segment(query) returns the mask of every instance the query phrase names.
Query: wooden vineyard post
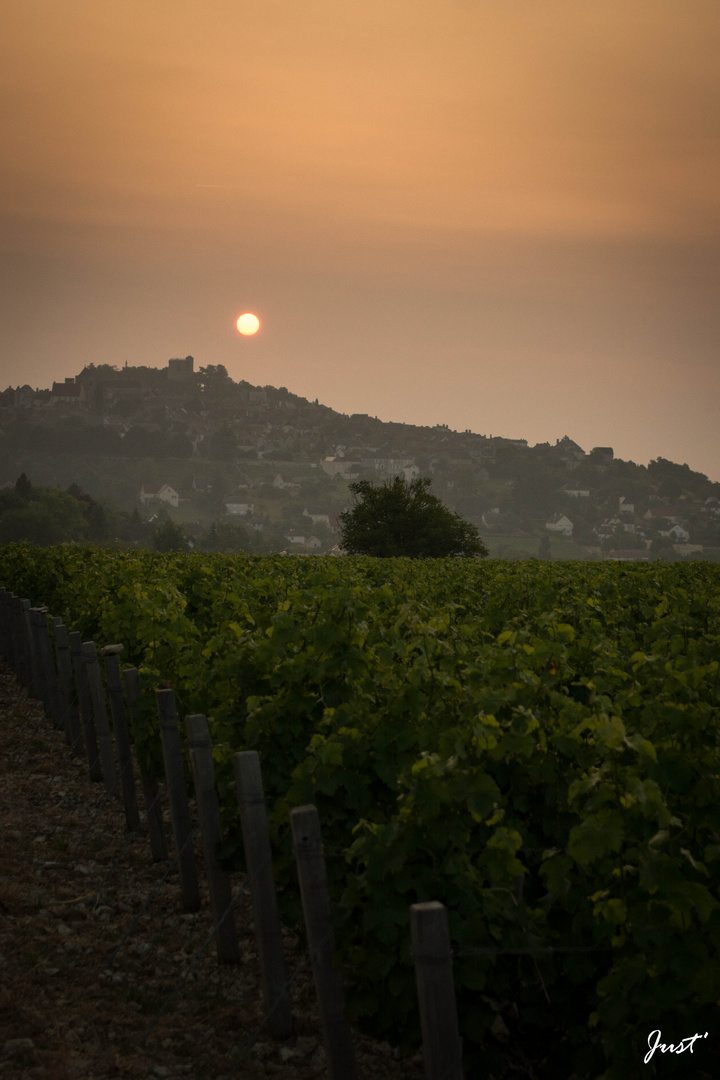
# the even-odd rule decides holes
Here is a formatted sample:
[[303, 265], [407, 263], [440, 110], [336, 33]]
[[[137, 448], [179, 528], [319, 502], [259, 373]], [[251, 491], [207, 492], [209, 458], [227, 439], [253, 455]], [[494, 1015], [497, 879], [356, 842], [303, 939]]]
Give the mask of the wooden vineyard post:
[[293, 1034], [294, 1024], [288, 991], [283, 946], [274, 877], [265, 801], [259, 758], [256, 751], [246, 751], [233, 754], [236, 788], [253, 910], [265, 1011], [268, 1016], [267, 1027], [276, 1039], [287, 1039]]
[[55, 644], [58, 673], [58, 683], [65, 720], [66, 736], [73, 752], [77, 755], [83, 754], [83, 740], [79, 714], [74, 695], [72, 660], [68, 633], [67, 628], [59, 621], [55, 626]]
[[57, 675], [48, 621], [47, 608], [37, 609], [38, 630], [40, 645], [42, 665], [46, 690], [47, 711], [52, 720], [56, 730], [63, 730], [64, 722], [60, 700]]
[[462, 1043], [459, 1036], [452, 966], [452, 957], [446, 908], [438, 901], [410, 905], [411, 934], [423, 1043], [424, 1066], [427, 1080], [463, 1080], [462, 1057]]
[[14, 631], [15, 609], [15, 603], [17, 599], [14, 594], [4, 588], [0, 587], [0, 640], [2, 655], [12, 669], [15, 676], [19, 680], [19, 671], [21, 664], [20, 648], [22, 639], [17, 636]]
[[17, 678], [18, 666], [17, 649], [12, 629], [12, 621], [11, 612], [14, 594], [0, 586], [0, 645], [3, 658], [11, 667]]
[[26, 627], [25, 610], [30, 608], [30, 600], [13, 597], [11, 602], [13, 616], [12, 633], [15, 640], [18, 658], [18, 669], [17, 676], [22, 685], [28, 688], [31, 681], [31, 651]]
[[119, 791], [115, 766], [112, 736], [110, 730], [106, 702], [95, 645], [93, 641], [82, 643], [82, 652], [92, 703], [92, 710], [102, 765], [103, 778], [107, 792], [119, 800]]
[[356, 1080], [356, 1069], [349, 1025], [346, 1017], [341, 973], [332, 966], [335, 944], [321, 835], [317, 811], [313, 805], [293, 809], [290, 816], [308, 944], [324, 1037], [329, 1080]]
[[3, 658], [10, 663], [12, 654], [12, 641], [9, 634], [9, 602], [13, 594], [8, 592], [4, 587], [0, 587], [0, 642]]
[[34, 610], [31, 606], [30, 601], [23, 601], [23, 613], [25, 625], [26, 639], [30, 657], [29, 686], [29, 695], [37, 700], [41, 699], [41, 681], [39, 661], [35, 630]]
[[98, 782], [102, 780], [102, 773], [92, 707], [92, 700], [88, 683], [86, 669], [82, 654], [81, 636], [79, 632], [69, 632], [69, 639], [74, 672], [86, 749], [88, 759], [89, 777], [91, 781]]
[[[146, 809], [146, 817], [150, 839], [152, 857], [155, 862], [166, 860], [168, 856], [163, 823], [163, 813], [158, 784], [155, 779], [144, 767], [137, 754], [141, 781]], [[123, 671], [123, 677], [130, 721], [136, 732], [136, 752], [137, 750], [137, 725], [139, 721], [138, 711], [140, 696], [139, 677], [137, 669], [131, 668]]]
[[180, 874], [183, 905], [187, 911], [199, 910], [200, 897], [195, 859], [192, 841], [192, 830], [190, 820], [174, 692], [171, 688], [156, 691], [166, 782], [170, 803], [173, 831], [177, 852], [177, 857]]
[[30, 608], [30, 616], [33, 638], [34, 651], [36, 662], [36, 697], [40, 701], [47, 716], [51, 718], [51, 707], [49, 691], [49, 679], [46, 664], [46, 656], [42, 638], [42, 623], [46, 621], [46, 612], [44, 608]]
[[127, 828], [131, 831], [139, 827], [140, 821], [136, 798], [130, 739], [125, 709], [119, 662], [119, 655], [123, 650], [123, 645], [111, 645], [101, 648], [101, 654], [105, 659], [106, 679], [114, 732], [120, 770], [120, 780]]
[[215, 852], [216, 844], [221, 840], [221, 818], [216, 788], [212, 746], [207, 720], [204, 715], [192, 715], [185, 718], [187, 737], [194, 780], [196, 803], [200, 820], [203, 854], [214, 924], [217, 929], [215, 938], [219, 963], [240, 963], [240, 954], [232, 904], [232, 893], [229, 875], [218, 866]]
[[62, 619], [58, 617], [53, 617], [52, 619], [55, 661], [55, 666], [57, 674], [56, 682], [57, 686], [58, 718], [55, 726], [63, 730], [65, 735], [65, 739], [68, 746], [71, 746], [71, 738], [70, 729], [68, 721], [68, 699], [65, 693], [65, 687], [60, 669], [60, 660], [58, 648], [58, 639], [57, 634], [58, 628], [62, 626]]

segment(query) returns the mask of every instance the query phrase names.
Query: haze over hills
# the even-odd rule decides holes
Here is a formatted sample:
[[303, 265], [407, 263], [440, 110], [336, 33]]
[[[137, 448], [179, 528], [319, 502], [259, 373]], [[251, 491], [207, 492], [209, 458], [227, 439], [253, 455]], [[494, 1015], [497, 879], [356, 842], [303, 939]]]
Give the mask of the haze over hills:
[[480, 527], [492, 554], [513, 557], [552, 553], [552, 557], [693, 558], [717, 559], [720, 548], [720, 483], [660, 456], [645, 466], [616, 458], [611, 447], [583, 448], [567, 435], [553, 445], [466, 431], [385, 422], [363, 414], [347, 415], [279, 388], [232, 381], [221, 364], [195, 367], [193, 357], [170, 360], [166, 368], [90, 366], [44, 390], [12, 386], [0, 394], [0, 485], [12, 486], [22, 472], [35, 484], [84, 492], [119, 509], [110, 530], [126, 543], [146, 542], [141, 522], [164, 510], [198, 546], [218, 544], [218, 528], [235, 535], [236, 546], [259, 551], [329, 551], [337, 545], [337, 513], [352, 502], [348, 484], [362, 477], [379, 483], [395, 476], [431, 476], [433, 490], [445, 504]]

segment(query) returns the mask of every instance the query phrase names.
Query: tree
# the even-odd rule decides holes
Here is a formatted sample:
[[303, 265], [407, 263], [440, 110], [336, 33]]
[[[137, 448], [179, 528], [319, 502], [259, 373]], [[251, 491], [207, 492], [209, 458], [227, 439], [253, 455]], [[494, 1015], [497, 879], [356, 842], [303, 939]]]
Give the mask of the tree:
[[181, 525], [175, 523], [168, 518], [159, 524], [153, 537], [153, 546], [156, 551], [165, 552], [180, 550], [187, 550], [188, 546], [187, 539]]
[[541, 536], [538, 551], [538, 559], [551, 560], [551, 544], [549, 535], [546, 533]]
[[348, 485], [357, 502], [353, 509], [339, 514], [341, 546], [350, 554], [362, 554], [380, 557], [443, 557], [453, 555], [484, 556], [488, 554], [476, 527], [445, 507], [438, 498], [430, 493], [431, 478], [419, 478], [409, 483], [400, 477], [377, 488], [365, 479]]
[[29, 499], [32, 492], [32, 484], [27, 476], [23, 471], [16, 481], [15, 486], [15, 491], [18, 496], [23, 499]]

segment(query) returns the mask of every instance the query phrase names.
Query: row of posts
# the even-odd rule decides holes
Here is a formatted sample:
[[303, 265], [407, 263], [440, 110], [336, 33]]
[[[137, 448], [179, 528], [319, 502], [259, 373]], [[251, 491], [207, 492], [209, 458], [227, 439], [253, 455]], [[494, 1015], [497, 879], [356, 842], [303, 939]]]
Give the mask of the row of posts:
[[[140, 828], [131, 745], [131, 731], [138, 721], [140, 688], [137, 668], [120, 669], [121, 645], [107, 645], [99, 651], [104, 663], [106, 693], [95, 643], [67, 630], [61, 619], [0, 587], [0, 650], [29, 695], [38, 700], [75, 755], [86, 756], [89, 779], [104, 783], [109, 796], [122, 799], [128, 831]], [[234, 775], [253, 912], [267, 1029], [278, 1040], [289, 1039], [294, 1031], [283, 950], [259, 756], [254, 750], [233, 754]], [[309, 805], [291, 810], [291, 825], [307, 938], [320, 1015], [330, 1080], [355, 1080], [356, 1069], [349, 1025], [346, 1017], [341, 973], [333, 964], [335, 942], [320, 826], [316, 807]], [[458, 1029], [447, 913], [442, 903], [432, 902], [411, 905], [410, 922], [422, 1034], [425, 1071], [428, 1080], [462, 1080], [462, 1052]], [[210, 730], [205, 715], [189, 715], [184, 720], [201, 833], [201, 841], [219, 962], [232, 964], [240, 961], [229, 875], [218, 866], [214, 851], [222, 835]], [[184, 909], [195, 912], [200, 906], [200, 895], [174, 690], [161, 688], [156, 694], [165, 778]], [[141, 764], [139, 771], [153, 861], [168, 859], [159, 787], [153, 776]]]

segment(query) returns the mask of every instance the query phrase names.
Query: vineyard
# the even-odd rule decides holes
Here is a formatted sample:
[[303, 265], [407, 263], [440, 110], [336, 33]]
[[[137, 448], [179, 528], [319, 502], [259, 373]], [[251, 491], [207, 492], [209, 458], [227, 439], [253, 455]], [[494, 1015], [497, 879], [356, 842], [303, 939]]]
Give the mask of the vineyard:
[[[209, 717], [225, 830], [220, 852], [227, 870], [244, 867], [231, 755], [241, 749], [258, 750], [271, 809], [270, 828], [282, 916], [289, 925], [300, 923], [289, 810], [313, 802], [321, 817], [349, 1013], [356, 1025], [396, 1044], [418, 1046], [420, 1037], [407, 909], [416, 902], [439, 900], [448, 908], [465, 1071], [471, 1077], [568, 1077], [621, 1080], [638, 1075], [718, 1075], [720, 1050], [713, 1045], [720, 988], [720, 575], [714, 565], [506, 562], [473, 560], [343, 559], [132, 553], [16, 545], [0, 548], [0, 585], [47, 607], [86, 640], [124, 643], [123, 663], [139, 669], [142, 697], [133, 741], [146, 769], [163, 778], [155, 689], [172, 684], [181, 715], [201, 713]], [[656, 1028], [671, 1042], [709, 1031], [692, 1053], [641, 1063]]]

